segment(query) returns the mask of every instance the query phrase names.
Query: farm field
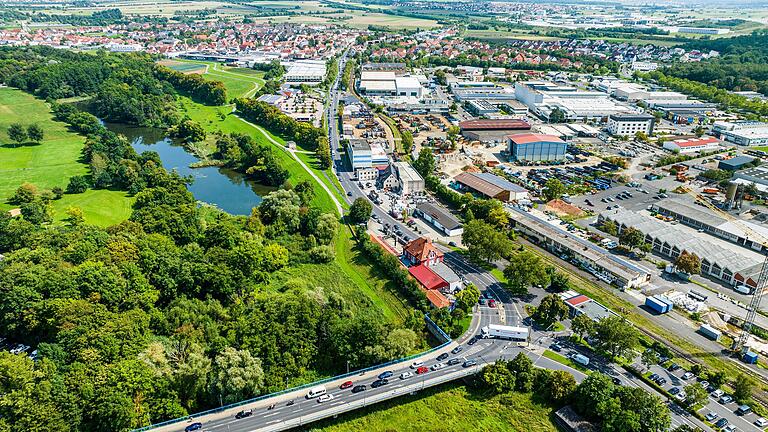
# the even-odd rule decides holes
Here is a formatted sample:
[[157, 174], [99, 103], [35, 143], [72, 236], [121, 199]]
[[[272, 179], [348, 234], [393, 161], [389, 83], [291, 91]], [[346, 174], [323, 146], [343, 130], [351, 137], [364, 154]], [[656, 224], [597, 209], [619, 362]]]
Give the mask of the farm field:
[[[7, 210], [14, 207], [6, 201], [23, 182], [33, 183], [41, 189], [50, 189], [57, 186], [65, 188], [70, 176], [86, 174], [88, 170], [87, 166], [79, 161], [85, 138], [69, 131], [64, 123], [54, 120], [48, 106], [42, 101], [20, 90], [8, 88], [0, 88], [0, 209]], [[6, 131], [9, 125], [18, 122], [25, 126], [36, 123], [44, 129], [44, 140], [38, 145], [22, 145], [17, 147], [9, 142]]]
[[388, 401], [347, 414], [341, 415], [335, 420], [318, 423], [315, 429], [325, 432], [350, 432], [364, 430], [368, 432], [401, 431], [490, 431], [503, 431], [554, 432], [558, 430], [550, 419], [551, 408], [540, 405], [529, 394], [513, 393], [503, 395], [489, 396], [478, 390], [463, 385], [446, 384], [392, 401]]

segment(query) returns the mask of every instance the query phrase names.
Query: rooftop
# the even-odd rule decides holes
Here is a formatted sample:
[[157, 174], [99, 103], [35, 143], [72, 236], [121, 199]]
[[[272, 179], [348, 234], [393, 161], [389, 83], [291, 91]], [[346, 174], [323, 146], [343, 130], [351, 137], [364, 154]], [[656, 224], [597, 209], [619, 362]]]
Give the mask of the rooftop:
[[442, 285], [446, 283], [442, 278], [428, 267], [424, 265], [418, 265], [408, 268], [409, 273], [425, 288], [428, 290], [432, 290], [439, 289]]
[[721, 143], [721, 141], [716, 138], [712, 137], [704, 137], [700, 138], [678, 139], [671, 142], [680, 147], [696, 147], [705, 145], [710, 144]]
[[522, 134], [512, 135], [508, 137], [513, 143], [518, 144], [526, 144], [536, 142], [550, 142], [561, 143], [566, 144], [558, 137], [553, 135], [541, 134], [530, 133], [528, 134]]
[[529, 130], [532, 126], [524, 120], [516, 119], [477, 119], [475, 120], [467, 120], [459, 123], [461, 130]]
[[417, 206], [417, 209], [423, 213], [428, 214], [431, 218], [436, 220], [444, 227], [449, 230], [460, 228], [462, 224], [458, 219], [445, 209], [430, 203], [422, 203]]
[[363, 71], [361, 74], [361, 81], [394, 81], [396, 78], [395, 73], [390, 71]]

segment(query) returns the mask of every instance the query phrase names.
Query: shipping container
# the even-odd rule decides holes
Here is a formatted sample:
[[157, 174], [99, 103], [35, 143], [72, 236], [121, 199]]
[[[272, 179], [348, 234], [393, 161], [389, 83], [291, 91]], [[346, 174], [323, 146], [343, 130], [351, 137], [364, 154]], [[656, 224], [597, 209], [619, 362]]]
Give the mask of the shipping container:
[[673, 306], [671, 301], [662, 296], [655, 295], [646, 298], [645, 305], [646, 306], [654, 311], [659, 314], [663, 314], [669, 312]]
[[743, 359], [743, 361], [748, 364], [756, 364], [758, 360], [758, 354], [754, 352], [750, 351], [748, 351], [744, 354]]
[[721, 332], [713, 327], [707, 324], [702, 324], [699, 329], [698, 332], [708, 338], [715, 341], [719, 340], [720, 336], [721, 336]]

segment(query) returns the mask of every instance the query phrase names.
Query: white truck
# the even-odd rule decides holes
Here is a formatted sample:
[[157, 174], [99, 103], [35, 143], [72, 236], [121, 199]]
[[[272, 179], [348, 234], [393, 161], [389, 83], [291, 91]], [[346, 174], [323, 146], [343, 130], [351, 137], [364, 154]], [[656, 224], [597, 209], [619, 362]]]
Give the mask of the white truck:
[[581, 354], [576, 353], [571, 356], [571, 359], [575, 362], [580, 364], [584, 366], [588, 366], [590, 361], [591, 360], [587, 357]]
[[493, 338], [504, 339], [522, 342], [528, 342], [529, 333], [528, 328], [524, 327], [505, 326], [505, 325], [490, 324], [481, 329], [481, 334], [483, 338]]

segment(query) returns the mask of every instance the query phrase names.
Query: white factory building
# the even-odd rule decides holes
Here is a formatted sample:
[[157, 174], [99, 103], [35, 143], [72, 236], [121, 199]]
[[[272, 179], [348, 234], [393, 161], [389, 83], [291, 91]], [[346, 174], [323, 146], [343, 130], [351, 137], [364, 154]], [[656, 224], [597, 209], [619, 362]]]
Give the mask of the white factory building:
[[528, 81], [524, 82], [517, 82], [515, 86], [515, 98], [529, 107], [531, 112], [545, 119], [549, 119], [553, 111], [558, 109], [564, 112], [567, 120], [591, 120], [604, 121], [612, 114], [631, 112], [634, 108], [626, 104], [613, 100], [606, 93], [594, 91], [583, 91], [573, 87], [538, 81]]
[[618, 114], [611, 114], [608, 118], [608, 130], [611, 135], [618, 136], [634, 136], [636, 133], [641, 132], [649, 135], [652, 133], [655, 120], [654, 116], [643, 113], [622, 113]]
[[719, 135], [723, 140], [744, 146], [749, 146], [764, 145], [768, 144], [768, 123], [753, 121], [717, 122], [714, 123], [712, 131]]
[[325, 79], [326, 73], [326, 64], [324, 60], [299, 60], [290, 64], [284, 76], [286, 83], [297, 86], [303, 84], [312, 85], [316, 85], [320, 83]]
[[396, 76], [395, 72], [389, 71], [363, 71], [361, 74], [361, 79], [358, 87], [360, 92], [368, 96], [397, 96], [421, 98], [423, 95], [423, 88], [417, 76]]

